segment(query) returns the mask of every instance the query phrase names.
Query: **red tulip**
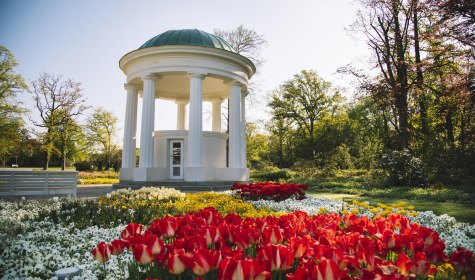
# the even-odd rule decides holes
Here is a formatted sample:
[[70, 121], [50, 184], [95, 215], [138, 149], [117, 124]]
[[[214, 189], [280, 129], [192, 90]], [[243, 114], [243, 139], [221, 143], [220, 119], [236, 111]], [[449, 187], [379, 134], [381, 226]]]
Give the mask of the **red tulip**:
[[332, 260], [324, 259], [319, 263], [318, 268], [318, 279], [321, 280], [335, 280], [340, 279], [340, 271], [337, 264]]
[[100, 242], [93, 250], [93, 258], [99, 262], [102, 263], [107, 262], [111, 255], [111, 252], [110, 245], [104, 242]]
[[154, 257], [152, 251], [147, 245], [143, 244], [138, 244], [134, 246], [133, 254], [135, 258], [139, 263], [143, 265], [151, 263], [154, 259]]
[[245, 270], [243, 266], [242, 260], [229, 257], [227, 257], [220, 262], [218, 270], [218, 278], [220, 279], [233, 280], [241, 280], [245, 279], [248, 275], [249, 271]]
[[155, 256], [159, 254], [163, 251], [164, 247], [164, 243], [163, 240], [156, 236], [150, 235], [148, 235], [144, 237], [143, 241], [151, 250], [154, 256]]
[[401, 253], [400, 255], [399, 253], [397, 260], [395, 264], [399, 270], [400, 273], [405, 276], [408, 276], [410, 272], [414, 265], [414, 261], [408, 257], [407, 256], [407, 255]]
[[[216, 226], [209, 226], [204, 229], [204, 235], [206, 239], [207, 246], [209, 246], [215, 243], [220, 236], [219, 231]], [[210, 217], [212, 217], [211, 215]]]
[[165, 238], [167, 237], [171, 237], [175, 236], [175, 231], [177, 230], [179, 223], [178, 225], [178, 221], [175, 217], [169, 216], [167, 216], [160, 220], [159, 219], [158, 225], [157, 225], [160, 232]]
[[450, 257], [450, 261], [458, 271], [465, 273], [472, 271], [473, 272], [475, 276], [475, 260], [474, 255], [472, 252], [460, 247], [458, 247], [456, 252], [452, 253]]
[[204, 275], [210, 271], [213, 267], [216, 267], [219, 255], [219, 253], [215, 250], [209, 250], [202, 248], [193, 252], [193, 263], [190, 269], [194, 272], [193, 273], [200, 276]]
[[264, 242], [267, 243], [277, 244], [282, 242], [283, 240], [283, 238], [281, 230], [279, 226], [275, 225], [267, 225], [263, 230], [263, 232]]
[[258, 252], [258, 259], [267, 264], [268, 269], [270, 263], [270, 270], [275, 271], [283, 271], [288, 270], [291, 266], [294, 260], [294, 252], [292, 248], [288, 245], [280, 244], [270, 244], [261, 246]]
[[244, 269], [247, 273], [247, 278], [245, 279], [254, 280], [260, 280], [269, 279], [271, 275], [271, 273], [270, 272], [265, 270], [265, 266], [262, 264], [256, 259], [250, 258], [249, 256], [241, 262]]
[[118, 255], [122, 253], [125, 248], [125, 245], [123, 241], [119, 239], [115, 240], [113, 240], [110, 245], [111, 253], [113, 255]]
[[193, 259], [193, 256], [189, 253], [185, 253], [185, 250], [181, 249], [175, 249], [169, 254], [168, 259], [167, 268], [169, 272], [173, 274], [178, 275], [182, 273], [186, 270], [187, 267], [191, 267]]
[[120, 235], [122, 239], [124, 239], [138, 235], [140, 235], [142, 231], [142, 226], [141, 224], [131, 223], [130, 224], [126, 226], [126, 228], [122, 231]]

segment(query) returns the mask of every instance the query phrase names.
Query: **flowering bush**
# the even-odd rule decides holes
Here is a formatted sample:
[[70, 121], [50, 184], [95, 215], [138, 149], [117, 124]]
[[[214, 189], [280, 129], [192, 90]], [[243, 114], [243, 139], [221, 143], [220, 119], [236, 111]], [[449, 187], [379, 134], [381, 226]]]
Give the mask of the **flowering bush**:
[[99, 243], [93, 250], [99, 263], [107, 260], [103, 256], [115, 251], [120, 254], [125, 248], [132, 253], [139, 265], [133, 270], [137, 275], [130, 274], [134, 278], [155, 277], [161, 279], [170, 279], [177, 276], [181, 279], [193, 279], [197, 277], [204, 279], [271, 279], [335, 279], [403, 279], [416, 277], [425, 278], [435, 275], [441, 265], [453, 267], [450, 277], [460, 277], [475, 272], [475, 262], [472, 252], [460, 248], [449, 257], [444, 254], [445, 244], [435, 231], [411, 222], [404, 216], [392, 214], [385, 218], [381, 217], [370, 219], [352, 214], [342, 216], [335, 213], [311, 216], [304, 212], [296, 211], [280, 217], [248, 218], [244, 219], [232, 213], [222, 217], [215, 208], [206, 208], [197, 212], [191, 212], [185, 215], [170, 216], [154, 221], [142, 234], [142, 226], [131, 223], [120, 234], [121, 238], [114, 241], [110, 244]]
[[308, 186], [303, 184], [280, 183], [278, 182], [260, 182], [256, 183], [243, 184], [235, 183], [231, 189], [241, 196], [242, 199], [247, 200], [265, 200], [282, 201], [291, 197], [295, 197], [296, 199], [301, 200], [305, 198], [304, 190], [308, 189]]

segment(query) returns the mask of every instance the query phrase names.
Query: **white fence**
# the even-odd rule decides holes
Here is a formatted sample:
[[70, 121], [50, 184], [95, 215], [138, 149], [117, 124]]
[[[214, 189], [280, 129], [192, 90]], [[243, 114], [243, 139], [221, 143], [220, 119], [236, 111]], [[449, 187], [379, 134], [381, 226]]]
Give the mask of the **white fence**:
[[78, 172], [74, 171], [39, 171], [17, 170], [0, 170], [0, 196], [18, 196], [41, 195], [48, 195], [65, 194], [76, 197], [77, 189], [77, 182]]

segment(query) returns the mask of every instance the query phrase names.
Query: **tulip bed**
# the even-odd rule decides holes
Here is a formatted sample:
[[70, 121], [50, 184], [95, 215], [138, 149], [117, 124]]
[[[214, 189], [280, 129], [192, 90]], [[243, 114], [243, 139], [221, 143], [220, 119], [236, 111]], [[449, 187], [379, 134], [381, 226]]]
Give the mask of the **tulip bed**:
[[[460, 248], [448, 257], [444, 253], [445, 245], [436, 232], [426, 227], [410, 222], [408, 218], [400, 215], [392, 215], [370, 219], [352, 214], [342, 216], [336, 213], [311, 216], [301, 211], [293, 212], [279, 217], [251, 218], [244, 219], [236, 214], [229, 214], [223, 217], [213, 208], [207, 208], [197, 212], [192, 212], [185, 215], [170, 216], [154, 221], [142, 234], [142, 226], [134, 223], [129, 224], [121, 233], [121, 238], [113, 241], [110, 245], [102, 242], [93, 250], [94, 257], [100, 262], [106, 262], [112, 254], [117, 255], [122, 253], [125, 248], [134, 254], [136, 261], [143, 267], [135, 270], [136, 278], [172, 279], [177, 277], [183, 279], [370, 279], [397, 279], [434, 277], [443, 270], [443, 277], [458, 278], [475, 272], [473, 252]], [[447, 270], [439, 267], [450, 267], [455, 269]]]
[[273, 182], [260, 182], [256, 183], [252, 183], [246, 184], [234, 183], [231, 190], [236, 192], [242, 199], [247, 200], [263, 200], [282, 201], [295, 196], [295, 199], [300, 200], [304, 199], [305, 195], [304, 191], [308, 189], [308, 186], [303, 184], [296, 184]]
[[235, 275], [234, 279], [370, 279], [380, 276], [384, 279], [457, 279], [473, 277], [473, 252], [475, 248], [475, 225], [459, 223], [447, 215], [438, 216], [430, 212], [415, 212], [402, 203], [390, 205], [369, 205], [363, 202], [345, 202], [313, 197], [307, 197], [301, 200], [292, 197], [282, 201], [264, 200], [244, 201], [236, 192], [184, 194], [173, 189], [149, 188], [136, 191], [122, 190], [96, 200], [77, 200], [21, 201], [15, 203], [0, 201], [0, 279], [54, 279], [54, 271], [66, 267], [77, 266], [83, 270], [75, 279], [207, 279], [231, 279], [230, 275]]

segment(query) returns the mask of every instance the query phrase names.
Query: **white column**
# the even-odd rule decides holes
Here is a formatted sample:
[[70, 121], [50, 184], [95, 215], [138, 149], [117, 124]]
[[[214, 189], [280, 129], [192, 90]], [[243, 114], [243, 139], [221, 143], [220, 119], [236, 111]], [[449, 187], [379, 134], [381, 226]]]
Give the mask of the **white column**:
[[186, 111], [186, 104], [189, 102], [186, 100], [176, 100], [175, 102], [177, 105], [177, 130], [185, 130]]
[[122, 168], [131, 168], [136, 167], [136, 141], [135, 139], [136, 135], [137, 113], [138, 91], [136, 86], [126, 83], [123, 87], [127, 90], [126, 109], [124, 131], [123, 147], [122, 156]]
[[202, 82], [204, 78], [204, 75], [200, 74], [189, 73], [188, 76], [190, 80], [190, 95], [189, 118], [188, 148], [188, 159], [189, 167], [202, 167]]
[[230, 83], [229, 116], [229, 168], [242, 168], [241, 159], [241, 120], [240, 122], [241, 111], [240, 107], [241, 101], [241, 83], [235, 81], [235, 82]]
[[216, 98], [209, 101], [212, 103], [212, 131], [217, 132], [221, 132], [221, 105], [223, 101], [221, 98]]
[[153, 75], [147, 75], [142, 78], [143, 82], [143, 97], [142, 112], [141, 129], [140, 150], [140, 154], [139, 167], [146, 168], [153, 167], [153, 133], [154, 129], [155, 109], [155, 82], [157, 77]]
[[246, 146], [247, 148], [246, 141], [246, 123], [245, 110], [246, 108], [245, 103], [245, 99], [247, 95], [248, 94], [242, 93], [241, 98], [241, 163], [243, 168], [247, 168], [247, 163]]

